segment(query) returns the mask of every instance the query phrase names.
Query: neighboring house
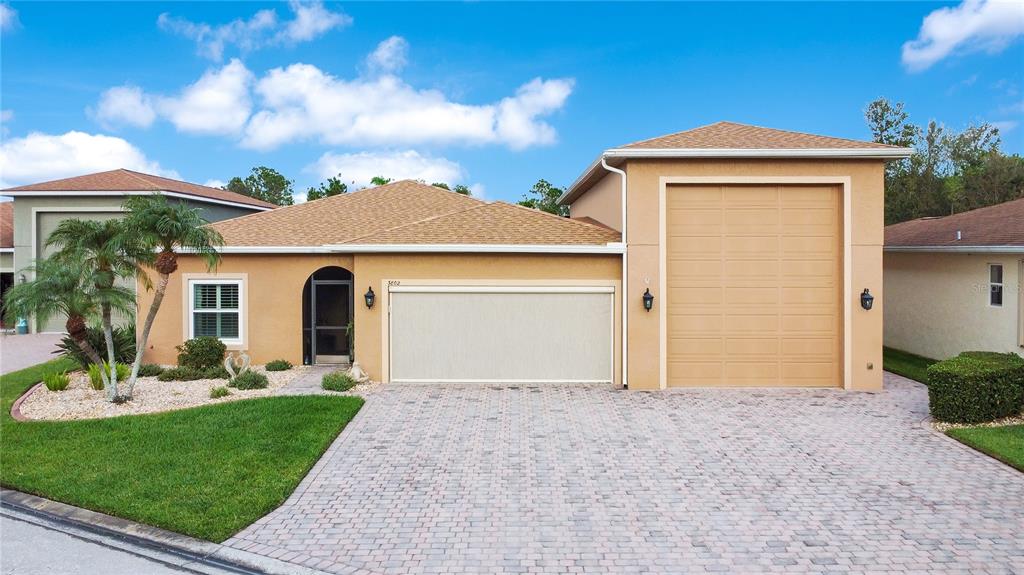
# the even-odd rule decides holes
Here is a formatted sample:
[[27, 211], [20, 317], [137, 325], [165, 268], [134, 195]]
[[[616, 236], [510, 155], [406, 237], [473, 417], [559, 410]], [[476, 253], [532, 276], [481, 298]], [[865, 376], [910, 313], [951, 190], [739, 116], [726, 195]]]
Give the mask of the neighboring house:
[[[127, 170], [121, 169], [0, 190], [0, 195], [13, 197], [13, 254], [12, 271], [18, 275], [36, 259], [51, 254], [52, 248], [45, 248], [46, 239], [61, 221], [69, 218], [101, 220], [121, 217], [123, 200], [128, 196], [162, 193], [172, 201], [180, 201], [201, 209], [204, 218], [212, 222], [272, 209], [277, 206], [253, 198], [224, 190]], [[31, 325], [34, 331], [63, 331], [63, 318], [54, 318], [44, 326]]]
[[885, 231], [885, 343], [889, 346], [933, 358], [942, 359], [970, 350], [1022, 353], [1024, 342], [1024, 302], [1020, 288], [1024, 277], [1024, 198], [1001, 204], [943, 217], [922, 218], [888, 226]]
[[572, 220], [499, 202], [488, 203], [415, 182], [405, 181], [212, 224], [226, 238], [223, 259], [216, 272], [209, 272], [198, 257], [182, 257], [153, 330], [147, 361], [173, 363], [176, 345], [196, 335], [217, 335], [232, 349], [247, 350], [256, 364], [278, 358], [307, 363], [346, 363], [353, 354], [346, 327], [353, 324], [354, 356], [373, 379], [388, 382], [500, 382], [521, 383], [616, 382], [637, 390], [681, 386], [813, 386], [881, 390], [882, 312], [861, 310], [861, 290], [881, 292], [884, 162], [910, 155], [904, 148], [725, 123], [721, 123], [605, 151], [564, 194]]
[[3, 297], [9, 287], [14, 283], [14, 265], [13, 220], [13, 202], [1, 202], [0, 207], [0, 327], [6, 328], [8, 327], [2, 313], [3, 305]]

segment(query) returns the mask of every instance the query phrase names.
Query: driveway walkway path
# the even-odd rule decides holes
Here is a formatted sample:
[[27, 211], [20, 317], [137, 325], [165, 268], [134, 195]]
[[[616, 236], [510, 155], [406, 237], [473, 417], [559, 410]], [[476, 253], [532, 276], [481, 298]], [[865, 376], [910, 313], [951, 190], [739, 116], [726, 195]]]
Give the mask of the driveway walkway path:
[[53, 352], [63, 336], [62, 334], [43, 333], [18, 335], [10, 334], [0, 334], [0, 374], [5, 374], [51, 360], [57, 357]]
[[888, 374], [885, 393], [871, 394], [824, 390], [762, 390], [698, 389], [649, 393], [616, 391], [607, 386], [385, 386], [374, 395], [285, 504], [228, 541], [232, 546], [339, 573], [454, 573], [919, 572], [1024, 573], [1024, 475], [920, 426], [928, 399], [923, 385]]

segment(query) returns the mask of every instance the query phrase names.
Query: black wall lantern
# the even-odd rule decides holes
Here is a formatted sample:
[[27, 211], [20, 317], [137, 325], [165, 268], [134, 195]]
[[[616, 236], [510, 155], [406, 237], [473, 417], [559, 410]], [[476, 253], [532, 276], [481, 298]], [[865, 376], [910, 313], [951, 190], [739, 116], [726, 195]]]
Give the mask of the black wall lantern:
[[367, 292], [364, 295], [364, 297], [367, 308], [373, 308], [375, 301], [375, 294], [371, 287], [369, 287]]
[[654, 296], [650, 292], [649, 288], [647, 288], [642, 296], [644, 309], [648, 312], [653, 308]]
[[870, 293], [869, 289], [865, 288], [862, 293], [860, 297], [860, 302], [863, 309], [867, 310], [871, 310], [873, 305], [874, 297]]

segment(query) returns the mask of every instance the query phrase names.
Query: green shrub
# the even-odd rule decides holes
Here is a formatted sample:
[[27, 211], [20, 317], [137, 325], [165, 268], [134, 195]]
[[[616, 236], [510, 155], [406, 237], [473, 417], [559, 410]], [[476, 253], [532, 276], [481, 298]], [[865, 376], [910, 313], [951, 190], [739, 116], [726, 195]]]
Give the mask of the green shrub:
[[242, 390], [263, 389], [269, 386], [269, 381], [265, 375], [250, 370], [240, 374], [230, 381], [229, 386]]
[[192, 381], [204, 379], [228, 379], [229, 375], [225, 368], [223, 366], [207, 369], [199, 369], [187, 367], [180, 367], [165, 369], [156, 377], [161, 381]]
[[935, 419], [955, 423], [978, 423], [990, 421], [1017, 414], [1024, 410], [1024, 359], [1014, 354], [1002, 354], [986, 352], [965, 352], [958, 356], [936, 363], [928, 368], [928, 380], [930, 412]]
[[222, 367], [226, 351], [226, 345], [215, 337], [205, 336], [187, 340], [181, 345], [176, 347], [179, 353], [177, 359], [179, 367], [193, 368], [201, 370], [217, 367]]
[[[114, 328], [112, 334], [115, 350], [115, 361], [122, 363], [130, 364], [134, 362], [136, 351], [136, 336], [134, 323], [128, 325]], [[58, 350], [56, 353], [73, 360], [83, 369], [87, 369], [92, 362], [69, 336], [65, 335], [57, 345]], [[104, 360], [108, 359], [107, 349], [102, 329], [94, 326], [86, 328], [86, 339]]]
[[322, 379], [322, 388], [331, 391], [347, 391], [356, 386], [358, 382], [351, 377], [348, 373], [342, 372], [333, 372], [324, 375]]
[[141, 377], [154, 377], [158, 376], [166, 370], [162, 366], [155, 364], [141, 364], [138, 375]]
[[51, 373], [44, 375], [43, 382], [49, 391], [56, 392], [66, 390], [70, 383], [70, 377], [67, 372], [62, 372], [58, 373]]
[[218, 386], [212, 388], [210, 392], [210, 399], [217, 399], [225, 397], [231, 395], [231, 393], [227, 387], [223, 386]]
[[265, 366], [266, 371], [270, 372], [277, 371], [283, 371], [291, 369], [293, 366], [289, 361], [281, 359], [273, 360], [267, 363]]
[[[95, 390], [104, 390], [104, 385], [101, 370], [110, 370], [105, 362], [102, 366], [95, 364], [88, 365], [88, 376], [91, 387]], [[131, 370], [131, 366], [121, 363], [116, 363], [116, 374], [118, 382], [124, 382], [129, 378]]]

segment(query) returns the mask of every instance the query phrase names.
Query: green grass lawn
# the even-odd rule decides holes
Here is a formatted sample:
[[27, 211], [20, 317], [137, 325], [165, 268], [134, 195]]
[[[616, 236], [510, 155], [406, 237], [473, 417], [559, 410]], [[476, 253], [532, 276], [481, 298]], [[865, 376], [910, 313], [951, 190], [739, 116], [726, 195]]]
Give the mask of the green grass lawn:
[[9, 415], [13, 401], [46, 373], [74, 367], [68, 360], [56, 360], [0, 377], [0, 483], [6, 487], [217, 542], [222, 541], [284, 502], [303, 477], [364, 403], [361, 398], [316, 396], [280, 397], [245, 400], [166, 413], [70, 422], [17, 422]]
[[928, 358], [892, 348], [883, 347], [883, 366], [884, 370], [915, 380], [922, 383], [926, 383], [927, 369], [930, 365], [938, 361]]
[[979, 427], [957, 428], [948, 430], [947, 434], [961, 442], [1008, 464], [1024, 472], [1024, 424], [999, 427]]

